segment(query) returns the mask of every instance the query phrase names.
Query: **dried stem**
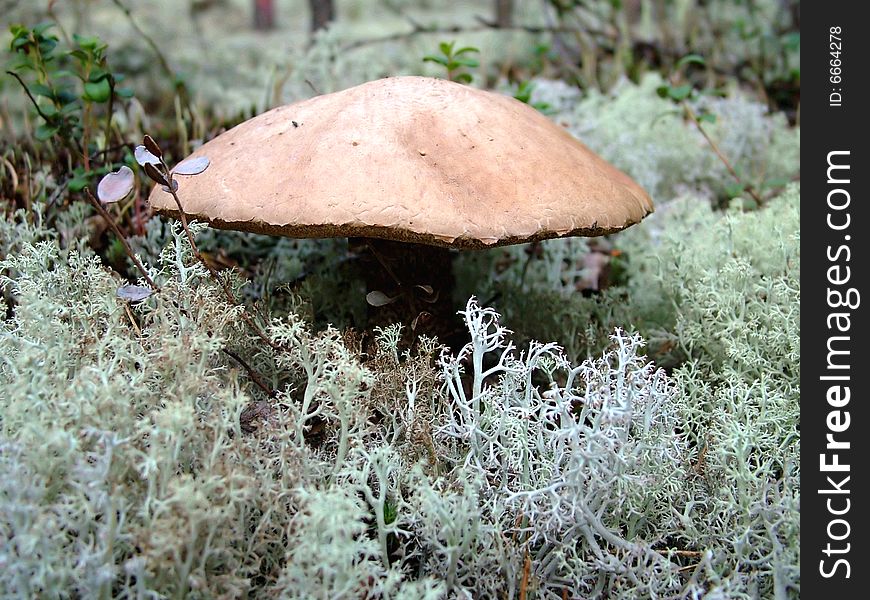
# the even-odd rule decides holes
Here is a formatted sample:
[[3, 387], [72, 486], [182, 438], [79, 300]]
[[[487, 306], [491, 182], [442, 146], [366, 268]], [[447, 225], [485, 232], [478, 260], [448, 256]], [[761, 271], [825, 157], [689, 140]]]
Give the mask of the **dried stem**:
[[118, 227], [110, 215], [106, 210], [100, 201], [93, 196], [89, 188], [85, 188], [86, 196], [121, 242], [127, 255], [133, 262], [151, 288], [158, 292], [160, 288], [149, 275], [147, 271], [134, 252], [123, 233]]
[[[208, 271], [211, 276], [222, 288], [229, 303], [233, 305], [241, 304], [236, 298], [231, 289], [228, 282], [222, 278], [215, 268], [205, 260], [198, 248], [192, 233], [189, 228], [187, 218], [180, 200], [175, 189], [176, 183], [169, 168], [161, 157], [160, 161], [168, 184], [166, 188], [173, 198], [178, 209], [181, 223], [195, 257]], [[274, 343], [252, 318], [247, 312], [241, 312], [241, 318], [261, 340], [277, 351], [281, 350], [280, 346]]]
[[[476, 26], [450, 26], [446, 27], [435, 25], [431, 26], [422, 24], [410, 18], [406, 17], [412, 28], [410, 31], [399, 32], [381, 37], [357, 40], [346, 44], [341, 48], [341, 52], [353, 50], [370, 45], [404, 40], [422, 34], [463, 34], [494, 30], [501, 31], [512, 31], [523, 32], [536, 35], [544, 33], [578, 33], [580, 29], [572, 27], [564, 27], [553, 25], [542, 26], [532, 25], [514, 25], [507, 27], [502, 27], [477, 15], [476, 20], [481, 24]], [[602, 36], [608, 39], [613, 39], [614, 35], [604, 31], [589, 29], [584, 32]]]
[[252, 381], [259, 387], [271, 398], [275, 397], [276, 392], [268, 386], [250, 365], [246, 362], [236, 353], [228, 349], [224, 348], [222, 351], [241, 365], [247, 372]]
[[48, 116], [43, 113], [40, 106], [28, 87], [21, 77], [15, 72], [7, 70], [6, 73], [14, 77], [22, 87], [29, 98], [39, 116], [47, 123], [51, 122]]
[[760, 207], [763, 203], [763, 200], [752, 185], [744, 182], [715, 142], [708, 134], [703, 127], [701, 123], [689, 105], [687, 101], [683, 100], [682, 103], [686, 114], [711, 147], [714, 152], [737, 183], [741, 185], [752, 198], [757, 202]]
[[170, 80], [175, 80], [175, 74], [165, 57], [159, 46], [152, 37], [147, 34], [140, 26], [134, 17], [131, 11], [124, 3], [119, 0], [112, 0], [113, 4], [123, 12], [131, 26], [142, 39], [147, 43], [154, 53], [160, 65], [161, 69]]
[[698, 551], [683, 550], [665, 549], [660, 549], [656, 551], [663, 555], [672, 555], [677, 556], [698, 558], [698, 557], [702, 556], [702, 552]]
[[530, 576], [531, 566], [531, 559], [527, 548], [524, 553], [525, 556], [524, 561], [522, 577], [520, 584], [519, 595], [520, 600], [526, 600], [527, 596], [527, 590]]

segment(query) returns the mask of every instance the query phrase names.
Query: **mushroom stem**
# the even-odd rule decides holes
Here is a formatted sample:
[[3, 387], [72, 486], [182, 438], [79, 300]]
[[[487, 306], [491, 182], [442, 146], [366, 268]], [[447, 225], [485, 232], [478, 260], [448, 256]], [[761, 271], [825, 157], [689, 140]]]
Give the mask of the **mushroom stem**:
[[454, 253], [445, 248], [426, 245], [369, 238], [350, 238], [350, 245], [361, 257], [364, 268], [367, 292], [381, 291], [385, 296], [396, 300], [380, 306], [369, 306], [369, 329], [379, 326], [383, 327], [398, 322], [405, 327], [403, 340], [410, 344], [421, 335], [438, 337], [439, 341], [449, 345], [459, 326], [452, 300], [455, 283], [452, 267]]

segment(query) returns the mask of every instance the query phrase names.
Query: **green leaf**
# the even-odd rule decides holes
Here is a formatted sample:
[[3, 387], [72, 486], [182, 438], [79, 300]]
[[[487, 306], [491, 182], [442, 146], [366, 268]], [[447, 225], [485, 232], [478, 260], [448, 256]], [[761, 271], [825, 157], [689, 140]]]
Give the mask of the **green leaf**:
[[107, 101], [111, 94], [111, 85], [107, 79], [103, 79], [97, 82], [88, 82], [84, 84], [84, 90], [83, 99], [98, 103], [102, 103]]
[[767, 189], [774, 189], [786, 186], [789, 182], [789, 180], [785, 178], [772, 178], [761, 183], [761, 187]]
[[7, 65], [8, 69], [17, 73], [25, 71], [30, 71], [34, 70], [33, 66], [30, 62], [28, 56], [24, 52], [13, 56]]
[[472, 75], [467, 73], [461, 73], [455, 76], [455, 81], [468, 84], [472, 81]]
[[99, 37], [93, 35], [85, 36], [77, 34], [73, 34], [73, 38], [77, 45], [83, 49], [93, 51], [99, 47], [102, 43]]
[[98, 67], [93, 69], [92, 70], [88, 78], [88, 82], [93, 82], [95, 83], [108, 78], [111, 74], [106, 70]]
[[54, 49], [57, 45], [57, 39], [43, 39], [39, 44], [39, 49], [45, 60], [49, 60], [50, 57], [46, 56], [50, 54]]
[[79, 112], [81, 108], [77, 102], [69, 102], [62, 106], [59, 112], [64, 116], [70, 118], [74, 118], [75, 113]]
[[16, 51], [29, 44], [30, 42], [29, 37], [17, 37], [13, 39], [10, 46], [13, 51]]
[[398, 515], [398, 506], [394, 503], [388, 500], [384, 503], [383, 510], [384, 522], [388, 525], [394, 523]]
[[60, 69], [53, 72], [52, 77], [53, 79], [78, 77], [77, 74], [67, 69]]
[[474, 47], [464, 47], [454, 52], [454, 56], [458, 56], [462, 54], [471, 52], [478, 53], [480, 52], [478, 48]]
[[455, 42], [441, 42], [438, 47], [445, 56], [451, 56]]
[[514, 98], [524, 103], [530, 103], [532, 91], [534, 86], [528, 81], [522, 81], [519, 85], [517, 90], [514, 95]]
[[58, 113], [58, 111], [54, 104], [46, 103], [40, 103], [39, 108], [42, 114], [49, 118], [55, 117]]
[[442, 65], [443, 66], [447, 67], [449, 63], [447, 59], [443, 57], [431, 55], [428, 55], [423, 58], [423, 62], [434, 62]]
[[34, 36], [38, 37], [43, 35], [46, 31], [55, 26], [53, 22], [48, 21], [40, 23], [33, 27], [32, 31]]
[[684, 100], [690, 96], [693, 89], [691, 85], [687, 84], [679, 86], [673, 87], [674, 86], [669, 87], [667, 91], [669, 97], [676, 101], [680, 101]]
[[67, 105], [75, 103], [78, 98], [73, 92], [67, 89], [62, 89], [57, 91], [57, 95], [56, 99], [62, 104]]
[[89, 177], [85, 175], [75, 177], [69, 181], [68, 186], [69, 191], [74, 192], [80, 192], [88, 186], [89, 182]]
[[704, 89], [699, 91], [699, 95], [718, 97], [727, 97], [728, 93], [723, 89], [709, 88]]
[[744, 192], [745, 186], [741, 183], [731, 182], [725, 185], [725, 191], [728, 196], [732, 198], [739, 196]]
[[666, 98], [669, 96], [669, 92], [670, 86], [666, 85], [661, 85], [656, 88], [656, 92], [659, 97], [662, 98]]
[[80, 61], [80, 62], [85, 63], [89, 62], [90, 58], [87, 53], [82, 50], [79, 49], [68, 52], [69, 56], [73, 57]]
[[480, 62], [476, 59], [470, 58], [457, 58], [452, 62], [458, 66], [462, 66], [472, 68], [478, 67]]
[[12, 34], [15, 39], [22, 36], [26, 36], [29, 30], [21, 24], [11, 24], [9, 28], [10, 33]]
[[132, 98], [134, 95], [134, 89], [127, 87], [121, 88], [116, 88], [115, 92], [118, 97], [125, 98]]
[[35, 134], [35, 138], [40, 141], [45, 141], [51, 138], [59, 131], [59, 127], [55, 125], [42, 124], [36, 127]]
[[706, 66], [706, 61], [702, 56], [698, 54], [690, 54], [681, 58], [676, 64], [676, 68], [678, 69], [688, 64], [697, 64], [701, 66]]
[[46, 85], [36, 83], [28, 87], [33, 95], [38, 97], [40, 96], [52, 99], [56, 96], [53, 89]]
[[716, 115], [711, 113], [702, 113], [697, 117], [699, 122], [705, 122], [713, 124], [716, 123], [717, 119]]

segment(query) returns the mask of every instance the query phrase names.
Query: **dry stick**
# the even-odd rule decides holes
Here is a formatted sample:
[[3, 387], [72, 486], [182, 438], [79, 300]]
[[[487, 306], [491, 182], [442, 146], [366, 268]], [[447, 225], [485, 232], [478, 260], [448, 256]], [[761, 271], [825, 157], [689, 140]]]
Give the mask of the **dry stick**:
[[683, 99], [682, 104], [687, 115], [711, 147], [720, 160], [738, 184], [742, 186], [758, 204], [760, 207], [764, 202], [751, 184], [744, 183], [731, 164], [721, 151], [718, 146], [707, 133], [687, 102]]
[[149, 45], [157, 59], [164, 74], [172, 80], [175, 78], [175, 74], [162, 52], [159, 46], [139, 25], [133, 16], [129, 8], [119, 0], [112, 0], [116, 7], [120, 9], [125, 15], [130, 24], [133, 28], [146, 42]]
[[[352, 50], [369, 45], [385, 43], [403, 40], [421, 34], [457, 34], [472, 33], [495, 30], [500, 31], [510, 31], [525, 32], [530, 34], [553, 33], [577, 33], [581, 31], [577, 28], [549, 25], [545, 26], [523, 25], [515, 25], [508, 27], [500, 27], [484, 19], [477, 17], [481, 25], [469, 27], [461, 26], [440, 27], [423, 25], [411, 19], [407, 19], [413, 28], [409, 31], [399, 32], [380, 37], [357, 40], [346, 44], [340, 48], [341, 52]], [[585, 32], [613, 39], [612, 35], [600, 30], [587, 30]]]
[[664, 555], [671, 555], [689, 557], [700, 557], [703, 553], [699, 551], [682, 550], [666, 549], [658, 549], [657, 552]]
[[[210, 275], [222, 288], [230, 304], [235, 306], [239, 304], [227, 282], [223, 280], [215, 269], [204, 259], [197, 246], [194, 238], [188, 226], [187, 219], [181, 203], [175, 190], [175, 182], [171, 172], [161, 157], [160, 161], [166, 175], [166, 179], [168, 184], [166, 188], [172, 196], [178, 208], [181, 222], [195, 257], [208, 271]], [[262, 378], [238, 355], [224, 347], [223, 352], [237, 361], [247, 372], [252, 381], [266, 393], [268, 397], [274, 398], [275, 392], [263, 382]], [[240, 316], [246, 324], [267, 344], [275, 351], [283, 350], [279, 345], [274, 343], [244, 310]]]
[[[42, 110], [39, 104], [32, 94], [26, 83], [23, 80], [17, 73], [7, 70], [6, 73], [14, 77], [22, 87], [33, 105], [37, 113], [46, 123], [50, 123], [51, 121]], [[79, 149], [87, 162], [86, 149], [80, 146]], [[66, 141], [70, 144], [70, 140]]]
[[108, 80], [110, 87], [110, 92], [108, 102], [105, 127], [105, 143], [107, 147], [111, 143], [112, 121], [114, 107], [115, 91], [115, 79], [110, 73], [108, 76]]
[[132, 248], [129, 244], [124, 235], [117, 226], [112, 218], [100, 202], [91, 193], [89, 188], [85, 188], [86, 195], [91, 203], [97, 210], [124, 246], [125, 251], [128, 256], [133, 262], [148, 283], [154, 291], [159, 291], [160, 287], [154, 282], [147, 272], [145, 268], [136, 256]]
[[[211, 276], [222, 288], [230, 304], [235, 305], [239, 304], [227, 282], [223, 280], [215, 269], [202, 256], [189, 229], [185, 212], [175, 189], [176, 184], [170, 170], [161, 157], [160, 161], [166, 176], [167, 184], [166, 188], [173, 198], [178, 209], [181, 222], [195, 257], [208, 271]], [[241, 319], [254, 331], [256, 335], [273, 349], [281, 352], [281, 347], [272, 341], [268, 336], [253, 320], [246, 312], [241, 312]]]
[[528, 269], [532, 260], [534, 259], [537, 253], [539, 248], [541, 248], [541, 241], [534, 241], [525, 249], [528, 253], [528, 257], [525, 262], [522, 269], [520, 279], [520, 286], [521, 288], [524, 284]]
[[138, 337], [142, 338], [142, 333], [141, 329], [136, 322], [134, 317], [130, 309], [129, 303], [125, 301], [124, 308], [126, 313]]
[[7, 69], [6, 74], [13, 76], [17, 80], [24, 90], [36, 110], [37, 114], [47, 123], [51, 122], [50, 121], [49, 117], [45, 115], [42, 111], [40, 106], [23, 80], [18, 74]]
[[0, 162], [4, 167], [4, 171], [8, 172], [12, 182], [12, 188], [13, 194], [18, 189], [19, 183], [19, 179], [13, 163], [4, 156], [0, 156]]
[[531, 561], [527, 547], [524, 553], [525, 555], [522, 577], [520, 584], [519, 595], [520, 600], [526, 600], [527, 594], [527, 589], [529, 581], [531, 565]]
[[172, 82], [177, 95], [180, 95], [185, 107], [190, 111], [191, 109], [191, 102], [186, 85], [178, 80], [175, 73], [169, 64], [162, 51], [159, 45], [143, 30], [134, 17], [130, 9], [120, 0], [112, 0], [113, 4], [117, 7], [124, 13], [132, 27], [151, 48], [159, 63], [161, 68], [168, 80]]
[[252, 381], [266, 393], [271, 398], [275, 397], [276, 392], [263, 382], [262, 378], [254, 371], [252, 367], [245, 362], [238, 354], [228, 349], [225, 348], [221, 350], [241, 365], [247, 372]]
[[95, 160], [108, 154], [116, 152], [120, 150], [127, 149], [132, 149], [133, 145], [125, 142], [123, 143], [117, 144], [114, 146], [107, 147], [101, 150], [97, 150], [90, 155], [90, 160]]
[[400, 289], [404, 288], [402, 282], [395, 274], [382, 254], [375, 248], [373, 244], [368, 243], [367, 246], [373, 255], [382, 267]]

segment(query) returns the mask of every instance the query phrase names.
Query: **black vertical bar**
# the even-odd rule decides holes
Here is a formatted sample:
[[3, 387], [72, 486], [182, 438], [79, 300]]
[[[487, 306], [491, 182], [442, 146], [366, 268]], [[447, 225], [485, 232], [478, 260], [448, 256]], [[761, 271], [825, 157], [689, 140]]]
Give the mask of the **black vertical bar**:
[[867, 549], [870, 545], [867, 522], [870, 451], [870, 420], [864, 375], [870, 351], [866, 313], [870, 306], [868, 282], [870, 222], [868, 184], [870, 178], [868, 112], [870, 105], [866, 82], [870, 59], [869, 33], [863, 2], [837, 1], [803, 3], [807, 26], [801, 29], [801, 70], [807, 73], [801, 95], [802, 169], [801, 203], [802, 230], [801, 431], [802, 440], [801, 591], [805, 598], [858, 598], [867, 593]]

